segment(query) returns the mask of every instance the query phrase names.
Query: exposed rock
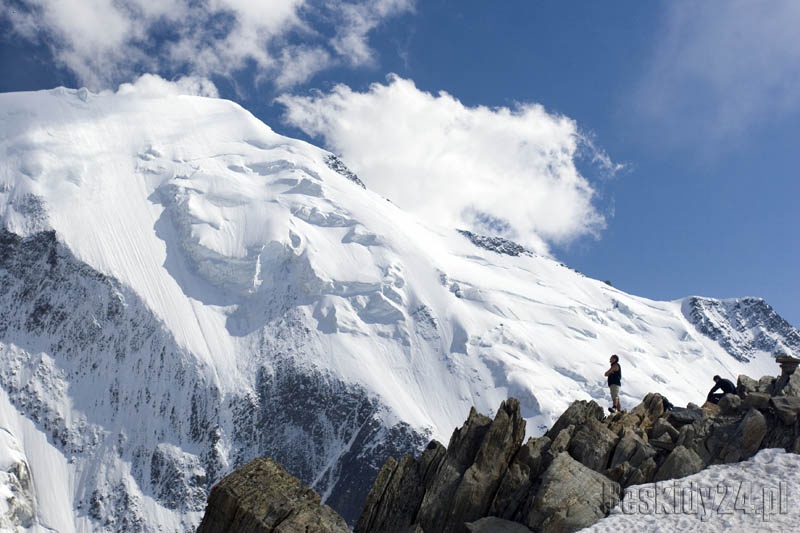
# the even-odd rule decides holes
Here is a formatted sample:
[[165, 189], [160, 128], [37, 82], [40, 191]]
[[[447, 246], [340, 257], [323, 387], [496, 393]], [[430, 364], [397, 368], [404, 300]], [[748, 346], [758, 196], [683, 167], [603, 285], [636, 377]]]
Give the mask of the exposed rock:
[[650, 439], [648, 442], [655, 449], [660, 450], [668, 452], [672, 451], [675, 447], [676, 443], [675, 442], [676, 439], [672, 437], [667, 433], [664, 433], [658, 437]]
[[742, 401], [740, 397], [734, 394], [726, 394], [720, 399], [719, 403], [720, 413], [723, 415], [731, 415], [737, 413], [741, 407]]
[[678, 430], [673, 426], [664, 418], [659, 418], [654, 423], [649, 434], [651, 440], [658, 438], [667, 433], [673, 440], [677, 438], [679, 434]]
[[772, 397], [770, 401], [770, 405], [786, 425], [794, 424], [800, 411], [800, 397], [778, 396], [780, 397]]
[[[248, 444], [250, 455], [241, 459], [242, 464], [254, 456], [269, 456], [306, 484], [329, 496], [326, 503], [335, 509], [351, 524], [355, 523], [372, 482], [388, 457], [399, 457], [424, 448], [429, 440], [402, 423], [389, 428], [380, 422], [381, 404], [360, 387], [347, 384], [316, 370], [299, 368], [291, 361], [276, 360], [271, 365], [271, 370], [262, 367], [256, 375], [256, 399], [253, 406], [241, 406], [242, 412], [249, 418], [239, 423], [241, 436], [236, 440]], [[254, 427], [275, 429], [268, 431], [253, 431]], [[349, 451], [342, 453], [345, 442]], [[302, 401], [288, 400], [301, 397]], [[332, 456], [338, 459], [332, 463]]]
[[[448, 483], [434, 484], [425, 494], [418, 518], [420, 523], [427, 531], [447, 531], [450, 524], [460, 524], [473, 521], [486, 515], [511, 460], [517, 452], [525, 435], [525, 423], [520, 414], [520, 408], [518, 400], [512, 398], [501, 404], [496, 416], [480, 441], [480, 447], [466, 470], [456, 484], [454, 492], [450, 493], [452, 484]], [[447, 508], [447, 515], [442, 514], [439, 505], [447, 497], [451, 498], [451, 503]], [[454, 447], [458, 450], [457, 444], [452, 439], [448, 452]]]
[[[372, 489], [355, 531], [409, 531], [416, 527], [427, 532], [452, 531], [462, 532], [474, 527], [486, 527], [487, 522], [476, 523], [489, 515], [535, 528], [575, 530], [590, 524], [603, 516], [618, 501], [619, 485], [571, 457], [570, 452], [600, 470], [604, 470], [619, 438], [603, 424], [602, 408], [594, 402], [576, 402], [560, 419], [549, 436], [529, 440], [523, 447], [524, 427], [517, 400], [511, 399], [502, 405], [493, 421], [473, 410], [464, 426], [454, 432], [446, 453], [441, 459], [426, 460], [426, 454], [433, 454], [437, 446], [430, 447], [417, 462], [407, 458], [387, 462]], [[638, 466], [651, 454], [634, 451], [635, 461]], [[421, 464], [427, 461], [428, 471]], [[636, 479], [644, 478], [640, 471]]]
[[[758, 381], [746, 375], [740, 375], [737, 380], [737, 393], [741, 398], [751, 393], [765, 393], [769, 395], [773, 395], [777, 378], [770, 376], [762, 376]], [[800, 381], [795, 381], [795, 385], [800, 385]]]
[[[206, 504], [209, 489], [229, 470], [260, 456], [270, 456], [305, 483], [330, 496], [326, 502], [354, 523], [373, 479], [387, 458], [423, 449], [431, 436], [418, 433], [402, 422], [390, 428], [383, 423], [388, 408], [364, 388], [293, 360], [283, 339], [265, 340], [254, 360], [263, 361], [255, 366], [255, 388], [222, 393], [203, 365], [166, 329], [162, 321], [132, 289], [79, 261], [51, 230], [23, 238], [0, 229], [0, 344], [27, 347], [19, 351], [0, 350], [0, 384], [20, 413], [36, 423], [53, 445], [81, 471], [87, 465], [114, 465], [111, 469], [90, 467], [72, 503], [87, 514], [96, 530], [113, 523], [116, 530], [153, 530], [161, 513], [147, 512], [142, 501], [151, 501], [156, 507], [175, 511], [190, 528]], [[73, 390], [91, 390], [94, 408], [63, 411]], [[293, 311], [280, 319], [279, 330], [298, 332], [299, 317]], [[31, 346], [48, 357], [30, 357]], [[126, 419], [124, 426], [109, 421]]]
[[683, 446], [677, 446], [668, 456], [656, 474], [654, 481], [662, 481], [684, 477], [698, 472], [707, 466], [696, 452]]
[[779, 365], [781, 369], [781, 374], [776, 380], [773, 385], [772, 395], [777, 396], [786, 394], [791, 395], [796, 395], [796, 391], [798, 383], [796, 379], [792, 385], [792, 390], [784, 390], [788, 388], [797, 369], [800, 364], [800, 359], [783, 354], [776, 355], [776, 361]]
[[424, 494], [424, 490], [431, 482], [431, 478], [446, 454], [446, 449], [438, 442], [432, 441], [417, 462], [411, 455], [406, 455], [398, 462], [390, 458], [380, 471], [364, 505], [364, 510], [356, 525], [356, 531], [398, 531], [413, 524]]
[[569, 426], [582, 426], [587, 420], [592, 419], [599, 421], [604, 420], [605, 414], [602, 407], [593, 401], [586, 401], [580, 400], [572, 403], [568, 409], [562, 414], [546, 434], [549, 438], [554, 439], [561, 431]]
[[530, 533], [531, 529], [519, 523], [494, 517], [485, 517], [473, 522], [465, 524], [468, 532], [473, 533]]
[[757, 392], [764, 392], [772, 395], [774, 384], [777, 379], [770, 376], [764, 376], [759, 380], [757, 388]]
[[707, 464], [721, 464], [741, 461], [750, 457], [758, 450], [767, 430], [767, 424], [764, 415], [752, 408], [743, 418], [722, 419], [705, 423], [706, 430], [702, 440], [696, 440], [694, 448]]
[[[700, 332], [718, 343], [734, 358], [745, 362], [759, 352], [774, 353], [778, 351], [787, 351], [800, 352], [800, 333], [781, 317], [763, 300], [755, 298], [746, 298], [730, 301], [721, 301], [698, 297], [692, 297], [684, 300], [682, 311], [686, 317]], [[784, 338], [770, 334], [771, 330], [779, 330], [786, 333]], [[725, 317], [724, 324], [710, 317]]]
[[461, 234], [468, 238], [475, 245], [497, 253], [514, 256], [525, 255], [532, 255], [531, 252], [521, 245], [512, 241], [496, 236], [493, 237], [476, 234], [467, 230], [456, 230]]
[[658, 464], [656, 463], [654, 458], [649, 458], [640, 465], [639, 468], [634, 470], [627, 480], [626, 486], [637, 485], [648, 482], [654, 479], [655, 474], [658, 469]]
[[769, 406], [770, 398], [769, 394], [761, 392], [750, 392], [743, 398], [742, 403], [742, 408], [747, 409], [751, 408], [762, 409], [767, 409]]
[[618, 482], [621, 486], [626, 487], [633, 484], [639, 484], [651, 479], [656, 470], [656, 465], [652, 458], [657, 455], [657, 450], [649, 443], [634, 429], [626, 428], [618, 442], [611, 461], [609, 470], [605, 473], [611, 479]]
[[547, 453], [551, 447], [551, 440], [547, 437], [529, 439], [527, 443], [521, 447], [508, 469], [496, 494], [490, 510], [490, 515], [502, 517], [520, 522], [523, 517], [523, 507], [528, 499], [532, 484], [541, 474], [549, 463], [549, 457]]
[[701, 408], [703, 418], [704, 417], [711, 418], [721, 415], [721, 410], [719, 405], [711, 402], [705, 402]]
[[642, 402], [631, 410], [631, 414], [640, 415], [642, 427], [649, 427], [665, 413], [663, 397], [657, 393], [648, 393]]
[[5, 489], [0, 495], [4, 500], [0, 506], [0, 531], [14, 531], [23, 529], [34, 528], [37, 524], [37, 508], [32, 476], [27, 463], [23, 460], [10, 465], [4, 470], [0, 469], [0, 487]]
[[747, 395], [758, 391], [758, 381], [755, 380], [746, 375], [739, 375], [737, 379], [737, 394], [743, 397]]
[[632, 467], [637, 468], [646, 460], [656, 455], [656, 451], [651, 445], [646, 442], [633, 430], [625, 429], [619, 441], [612, 457], [610, 467], [613, 468], [624, 462], [629, 463]]
[[605, 419], [604, 423], [610, 430], [616, 434], [620, 434], [625, 429], [635, 429], [641, 431], [641, 427], [646, 426], [645, 417], [642, 413], [615, 412]]
[[[519, 402], [512, 398], [502, 404], [494, 420], [478, 413], [472, 408], [467, 423], [453, 433], [446, 452], [438, 446], [429, 447], [418, 462], [407, 458], [398, 465], [386, 464], [371, 491], [355, 530], [359, 532], [378, 531], [403, 531], [417, 524], [425, 531], [465, 531], [465, 523], [475, 521], [489, 514], [490, 508], [501, 507], [513, 512], [510, 502], [495, 499], [504, 481], [504, 495], [511, 497], [518, 493], [521, 486], [530, 482], [525, 477], [537, 461], [541, 461], [541, 451], [537, 451], [535, 446], [525, 447], [525, 452], [518, 454], [525, 431], [525, 423], [519, 411]], [[514, 468], [510, 477], [506, 475], [511, 464]], [[539, 442], [550, 444], [548, 439]]]
[[679, 478], [699, 472], [708, 465], [743, 461], [764, 447], [781, 447], [789, 451], [800, 452], [800, 396], [772, 396], [759, 390], [771, 385], [772, 378], [756, 381], [740, 375], [739, 384], [745, 396], [725, 395], [719, 405], [709, 403], [665, 410], [662, 395], [649, 393], [641, 404], [626, 412], [613, 413], [606, 417], [596, 402], [575, 401], [544, 436], [519, 445], [525, 431], [516, 399], [504, 402], [493, 421], [473, 410], [464, 426], [454, 432], [446, 452], [434, 442], [418, 461], [408, 457], [387, 463], [376, 481], [355, 532], [373, 531], [421, 532], [512, 531], [510, 521], [538, 531], [572, 531], [589, 525], [606, 514], [618, 499], [621, 488], [644, 483]]
[[349, 528], [344, 520], [329, 507], [320, 503], [320, 496], [288, 473], [278, 464], [268, 458], [258, 458], [238, 469], [223, 479], [211, 490], [205, 515], [197, 533], [207, 533], [236, 531], [240, 533], [297, 532], [313, 531], [322, 533], [349, 532]]
[[767, 423], [764, 415], [755, 409], [750, 409], [740, 423], [734, 438], [729, 444], [729, 449], [737, 450], [736, 456], [727, 454], [722, 458], [727, 462], [735, 462], [744, 460], [755, 454], [760, 448], [763, 439], [767, 431]]
[[567, 450], [573, 434], [575, 430], [575, 425], [570, 425], [558, 432], [553, 440], [548, 452], [551, 460], [560, 453]]
[[790, 377], [786, 386], [781, 390], [781, 394], [787, 396], [791, 396], [800, 397], [800, 372], [795, 371]]
[[608, 511], [619, 502], [619, 486], [604, 476], [582, 465], [566, 453], [560, 453], [542, 476], [542, 483], [533, 503], [533, 508], [526, 521], [527, 526], [535, 530], [568, 532], [578, 530], [588, 526], [607, 515]]
[[703, 417], [703, 413], [700, 409], [684, 408], [675, 407], [672, 411], [670, 411], [667, 417], [667, 421], [676, 428], [689, 424], [691, 424], [699, 420]]
[[619, 439], [616, 434], [609, 430], [604, 425], [593, 418], [588, 418], [586, 423], [577, 428], [569, 442], [568, 450], [571, 456], [584, 465], [595, 471], [604, 471], [608, 466], [610, 457]]
[[325, 161], [326, 165], [333, 170], [356, 184], [365, 190], [366, 187], [361, 179], [345, 165], [343, 161], [338, 157], [332, 154], [326, 155]]

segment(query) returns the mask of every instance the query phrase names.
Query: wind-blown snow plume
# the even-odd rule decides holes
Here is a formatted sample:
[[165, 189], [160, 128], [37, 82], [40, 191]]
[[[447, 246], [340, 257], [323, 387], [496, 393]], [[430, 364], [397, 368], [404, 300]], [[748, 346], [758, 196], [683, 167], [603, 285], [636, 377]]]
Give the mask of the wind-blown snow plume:
[[[278, 99], [286, 108], [285, 120], [310, 135], [322, 138], [329, 149], [340, 153], [364, 179], [367, 185], [401, 206], [445, 227], [463, 227], [516, 240], [541, 253], [547, 253], [547, 243], [564, 243], [580, 236], [597, 234], [605, 227], [605, 220], [594, 204], [595, 190], [576, 168], [575, 161], [582, 148], [594, 149], [582, 137], [575, 122], [567, 117], [548, 113], [540, 104], [522, 104], [514, 108], [467, 107], [445, 91], [435, 95], [419, 90], [412, 81], [391, 75], [387, 84], [373, 84], [367, 92], [358, 93], [343, 85], [336, 86], [330, 93], [307, 96], [285, 95]], [[604, 157], [595, 157], [597, 162], [613, 169], [614, 164]]]

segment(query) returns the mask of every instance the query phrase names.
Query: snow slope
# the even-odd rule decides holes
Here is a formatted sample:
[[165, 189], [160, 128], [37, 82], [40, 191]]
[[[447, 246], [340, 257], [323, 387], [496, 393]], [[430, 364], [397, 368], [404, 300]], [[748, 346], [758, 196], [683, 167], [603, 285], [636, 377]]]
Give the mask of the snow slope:
[[800, 526], [800, 510], [793, 500], [800, 489], [800, 456], [777, 449], [764, 449], [747, 461], [734, 465], [714, 465], [699, 473], [679, 479], [629, 487], [621, 504], [614, 508], [609, 516], [590, 527], [580, 530], [585, 533], [624, 532], [636, 533], [646, 531], [655, 533], [685, 531], [719, 532], [738, 531], [763, 532], [796, 532]]
[[[623, 370], [623, 406], [633, 406], [648, 392], [660, 391], [676, 404], [703, 400], [713, 374], [729, 376], [777, 374], [773, 353], [800, 354], [800, 334], [757, 298], [722, 302], [698, 298], [663, 303], [636, 297], [584, 276], [549, 258], [531, 255], [514, 246], [451, 229], [431, 228], [367, 189], [341, 162], [314, 146], [278, 135], [233, 102], [199, 97], [152, 95], [130, 85], [113, 94], [63, 89], [0, 95], [0, 208], [3, 254], [0, 260], [0, 380], [6, 395], [0, 410], [12, 440], [1, 442], [0, 459], [24, 458], [33, 473], [39, 523], [46, 525], [54, 508], [74, 515], [58, 518], [80, 530], [96, 527], [189, 530], [198, 522], [207, 488], [229, 469], [258, 454], [272, 454], [352, 521], [370, 478], [386, 456], [416, 449], [430, 437], [445, 441], [473, 406], [489, 414], [508, 396], [520, 398], [531, 435], [541, 433], [574, 399], [608, 400], [603, 376], [610, 353], [619, 353]], [[37, 481], [37, 471], [58, 470], [61, 490], [50, 493]], [[48, 442], [28, 445], [31, 427], [37, 427]]]

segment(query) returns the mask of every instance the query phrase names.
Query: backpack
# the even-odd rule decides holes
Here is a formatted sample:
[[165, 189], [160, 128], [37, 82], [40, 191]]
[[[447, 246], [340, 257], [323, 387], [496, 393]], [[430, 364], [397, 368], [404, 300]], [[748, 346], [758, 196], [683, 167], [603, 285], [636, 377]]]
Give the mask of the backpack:
[[662, 404], [665, 411], [672, 411], [674, 407], [674, 406], [666, 397], [662, 396]]

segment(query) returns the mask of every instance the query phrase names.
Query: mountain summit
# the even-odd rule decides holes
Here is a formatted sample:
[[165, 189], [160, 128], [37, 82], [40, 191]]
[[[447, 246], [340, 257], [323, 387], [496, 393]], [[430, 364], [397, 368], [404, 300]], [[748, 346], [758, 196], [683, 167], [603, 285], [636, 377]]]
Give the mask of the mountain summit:
[[633, 296], [502, 240], [452, 228], [432, 228], [369, 190], [369, 176], [356, 176], [339, 158], [308, 143], [280, 136], [233, 102], [191, 96], [142, 94], [130, 86], [114, 94], [62, 89], [0, 96], [0, 422], [0, 488], [13, 495], [0, 510], [0, 523], [59, 529], [192, 530], [199, 523], [209, 488], [227, 473], [255, 457], [268, 455], [323, 495], [324, 500], [352, 523], [378, 470], [388, 456], [418, 451], [432, 438], [445, 439], [473, 405], [489, 413], [507, 396], [517, 397], [530, 434], [540, 433], [575, 400], [608, 401], [603, 373], [610, 353], [621, 355], [623, 407], [638, 404], [647, 391], [658, 390], [675, 403], [703, 400], [713, 375], [774, 374], [774, 352], [800, 353], [800, 334], [759, 299], [720, 301], [698, 298], [663, 303]]

